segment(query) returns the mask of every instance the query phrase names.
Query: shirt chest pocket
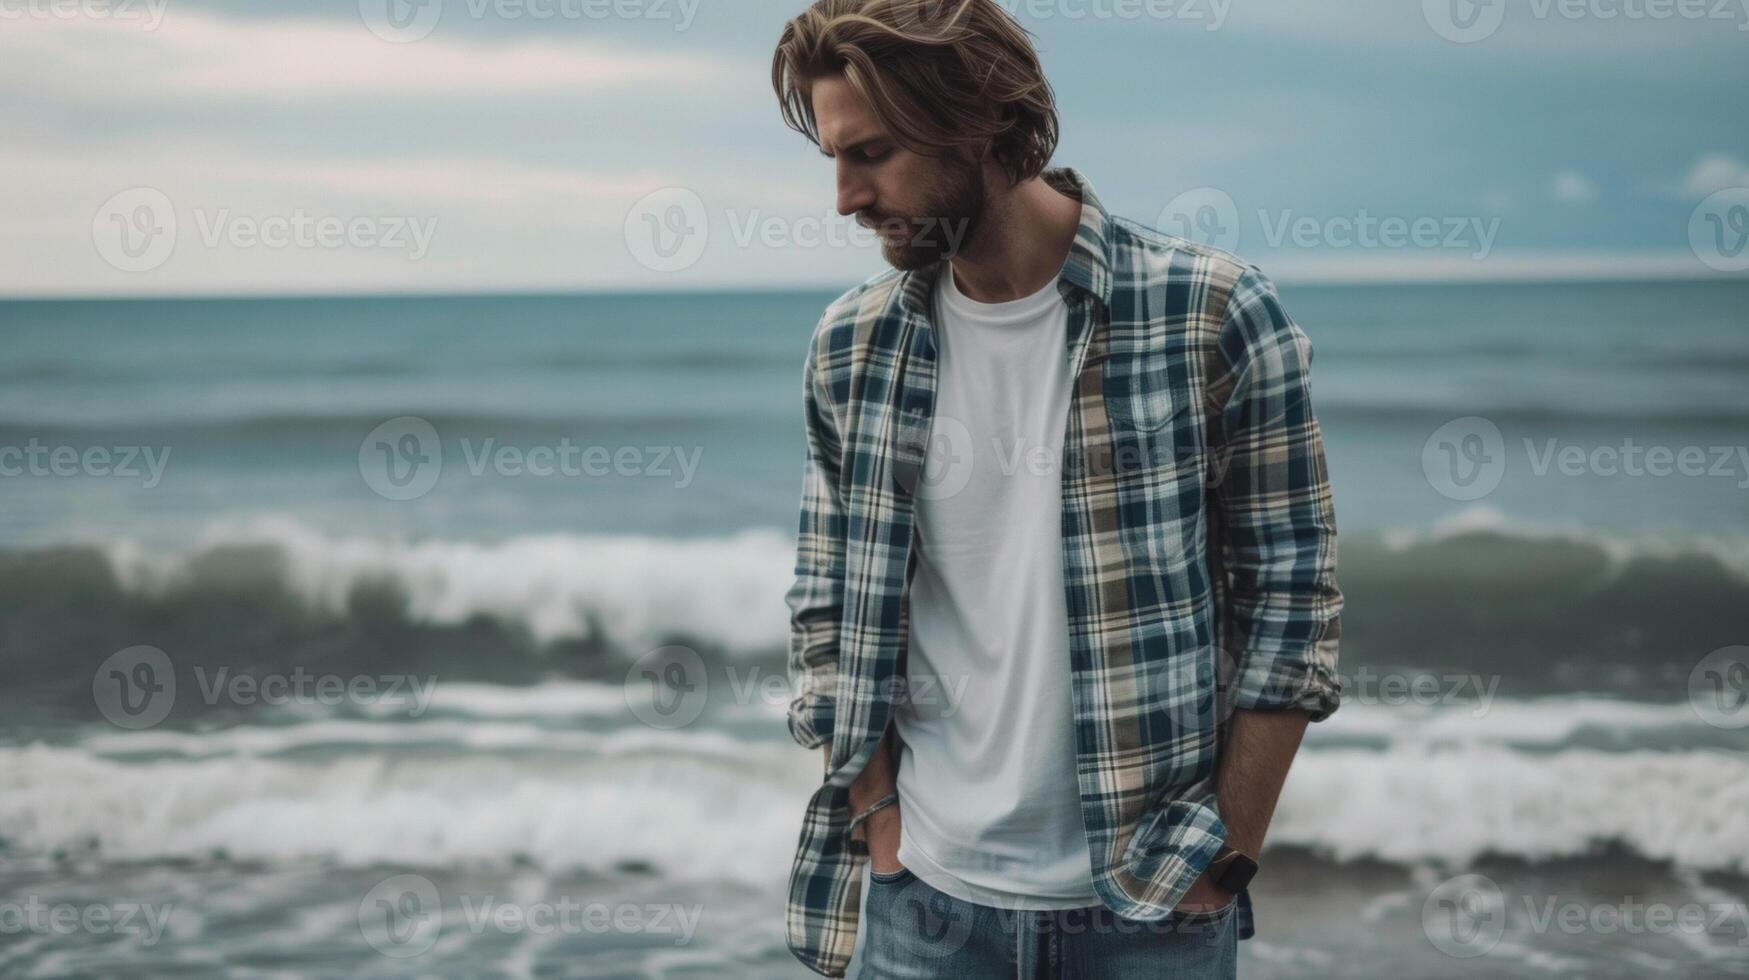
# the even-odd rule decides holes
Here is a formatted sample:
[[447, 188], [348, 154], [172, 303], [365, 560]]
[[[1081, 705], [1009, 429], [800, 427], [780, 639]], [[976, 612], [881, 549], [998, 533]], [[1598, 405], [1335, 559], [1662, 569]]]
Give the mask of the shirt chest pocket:
[[1189, 405], [1184, 379], [1176, 377], [1168, 358], [1155, 354], [1113, 357], [1106, 359], [1102, 384], [1106, 413], [1117, 435], [1125, 430], [1135, 430], [1145, 433], [1160, 432], [1176, 419], [1180, 422]]
[[[1130, 494], [1141, 509], [1132, 513], [1153, 515], [1164, 508], [1181, 515], [1196, 508], [1193, 497], [1202, 491], [1203, 451], [1202, 412], [1195, 410], [1192, 385], [1182, 359], [1153, 351], [1113, 357], [1105, 362], [1102, 390], [1108, 424], [1109, 451], [1120, 494]], [[1164, 507], [1169, 497], [1173, 506]]]
[[1102, 389], [1108, 426], [1111, 489], [1118, 515], [1117, 535], [1130, 576], [1134, 601], [1148, 609], [1160, 609], [1192, 599], [1205, 589], [1196, 566], [1201, 550], [1206, 491], [1203, 451], [1202, 412], [1196, 409], [1184, 358], [1153, 350], [1114, 356], [1105, 363]]

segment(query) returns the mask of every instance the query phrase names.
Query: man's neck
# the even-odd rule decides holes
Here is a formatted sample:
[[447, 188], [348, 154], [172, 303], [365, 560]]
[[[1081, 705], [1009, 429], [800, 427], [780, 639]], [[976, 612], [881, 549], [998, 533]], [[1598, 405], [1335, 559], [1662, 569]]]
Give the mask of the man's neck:
[[956, 275], [956, 286], [967, 298], [984, 303], [1005, 302], [1034, 294], [1056, 278], [1066, 260], [1079, 226], [1082, 202], [1055, 189], [1038, 176], [993, 196], [975, 235], [951, 260], [949, 274]]

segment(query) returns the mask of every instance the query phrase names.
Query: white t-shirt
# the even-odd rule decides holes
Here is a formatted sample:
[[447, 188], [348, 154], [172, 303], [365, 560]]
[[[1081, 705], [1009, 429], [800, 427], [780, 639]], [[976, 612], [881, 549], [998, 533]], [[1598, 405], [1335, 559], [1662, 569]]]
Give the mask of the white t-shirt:
[[1096, 905], [1077, 780], [1061, 526], [1062, 450], [1072, 383], [1067, 346], [1068, 311], [1055, 278], [1034, 295], [996, 304], [974, 302], [959, 291], [950, 267], [937, 278], [935, 327], [939, 381], [924, 473], [915, 495], [918, 553], [910, 589], [908, 676], [910, 699], [896, 706], [895, 723], [903, 741], [897, 783], [902, 813], [898, 861], [931, 886], [962, 900], [1011, 909], [1060, 909]]

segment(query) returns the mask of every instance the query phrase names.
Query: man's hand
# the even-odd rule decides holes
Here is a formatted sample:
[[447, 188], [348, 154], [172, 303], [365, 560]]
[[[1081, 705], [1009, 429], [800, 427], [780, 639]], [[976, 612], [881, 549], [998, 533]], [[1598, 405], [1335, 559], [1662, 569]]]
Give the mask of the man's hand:
[[[874, 802], [896, 789], [896, 737], [894, 728], [889, 726], [872, 758], [852, 784], [849, 791], [849, 806], [852, 816], [861, 812]], [[859, 824], [852, 836], [867, 843], [874, 871], [889, 874], [902, 868], [896, 856], [900, 840], [900, 804], [896, 802], [873, 812]], [[828, 763], [830, 759], [830, 742], [824, 746]]]
[[[1250, 856], [1260, 854], [1279, 795], [1310, 718], [1305, 710], [1235, 710], [1228, 729], [1217, 776], [1216, 793], [1221, 816], [1228, 830], [1226, 845]], [[1190, 912], [1219, 910], [1235, 897], [1210, 880], [1206, 872], [1188, 889], [1177, 910]]]
[[1218, 911], [1233, 901], [1234, 894], [1223, 889], [1212, 881], [1205, 871], [1193, 884], [1180, 901], [1175, 911], [1191, 913], [1202, 913]]
[[864, 830], [869, 849], [871, 865], [874, 871], [887, 875], [903, 868], [897, 857], [901, 833], [900, 804], [896, 802], [869, 815], [860, 826]]

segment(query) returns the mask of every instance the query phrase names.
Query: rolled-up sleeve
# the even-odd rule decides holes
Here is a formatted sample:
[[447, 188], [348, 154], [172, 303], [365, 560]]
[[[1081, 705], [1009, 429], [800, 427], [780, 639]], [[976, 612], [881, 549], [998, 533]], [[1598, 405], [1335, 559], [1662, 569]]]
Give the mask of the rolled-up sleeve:
[[815, 748], [832, 738], [838, 655], [838, 637], [843, 599], [845, 539], [844, 509], [839, 490], [841, 448], [829, 388], [824, 384], [819, 363], [825, 338], [823, 328], [817, 328], [804, 369], [804, 405], [806, 452], [793, 584], [786, 594], [791, 626], [787, 663], [792, 696], [788, 711], [788, 725], [793, 739], [806, 748]]
[[1336, 527], [1321, 435], [1310, 398], [1311, 344], [1302, 329], [1285, 313], [1273, 284], [1256, 267], [1248, 267], [1235, 281], [1218, 343], [1232, 382], [1221, 413], [1224, 465], [1215, 493], [1220, 520], [1221, 560], [1230, 579], [1224, 648], [1237, 660], [1231, 703], [1241, 709], [1304, 709], [1318, 722], [1336, 711], [1341, 696], [1336, 672], [1342, 596], [1336, 582]]

